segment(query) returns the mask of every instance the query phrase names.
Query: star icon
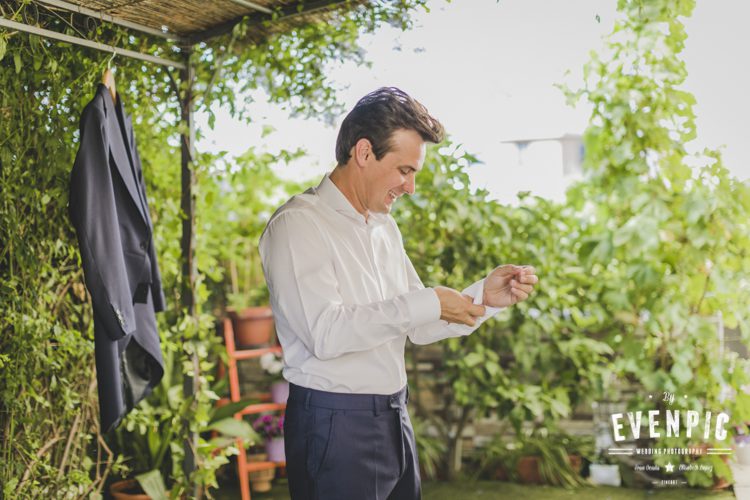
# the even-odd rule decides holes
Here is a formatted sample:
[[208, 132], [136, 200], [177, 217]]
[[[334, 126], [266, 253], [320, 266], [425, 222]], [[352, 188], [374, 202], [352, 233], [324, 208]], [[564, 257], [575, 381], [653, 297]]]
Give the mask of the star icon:
[[670, 462], [664, 466], [666, 472], [671, 473], [673, 472], [674, 467], [672, 463]]

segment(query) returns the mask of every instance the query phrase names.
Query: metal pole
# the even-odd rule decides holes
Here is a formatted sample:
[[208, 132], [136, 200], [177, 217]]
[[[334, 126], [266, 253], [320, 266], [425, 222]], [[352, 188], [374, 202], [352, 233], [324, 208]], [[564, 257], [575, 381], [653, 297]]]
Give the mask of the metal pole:
[[100, 19], [100, 20], [125, 27], [148, 34], [177, 41], [181, 41], [181, 37], [175, 34], [153, 28], [129, 21], [112, 16], [103, 12], [90, 9], [61, 0], [35, 0], [39, 3], [56, 7], [62, 9]]
[[245, 0], [229, 0], [236, 4], [262, 12], [266, 14], [273, 14], [272, 10], [269, 9], [256, 3]]
[[[194, 112], [194, 101], [193, 88], [195, 75], [194, 69], [190, 62], [192, 46], [187, 46], [183, 48], [184, 60], [184, 68], [180, 72], [181, 140], [181, 210], [183, 215], [181, 243], [182, 263], [182, 290], [181, 297], [183, 310], [197, 323], [195, 303], [195, 268], [193, 260], [194, 239], [194, 201], [193, 190], [195, 183], [195, 177], [193, 167], [195, 132], [193, 110]], [[196, 453], [198, 445], [198, 434], [189, 430], [190, 422], [186, 418], [183, 424], [187, 437], [184, 443], [185, 458], [183, 470], [188, 479], [196, 468]], [[183, 394], [186, 399], [192, 399], [199, 389], [200, 366], [197, 354], [192, 354], [193, 377], [184, 376], [183, 385]], [[201, 489], [196, 485], [193, 490], [192, 498], [201, 499]]]
[[124, 56], [170, 67], [185, 69], [185, 65], [180, 62], [113, 46], [45, 29], [32, 26], [2, 18], [0, 18], [0, 27], [3, 27], [40, 36], [47, 38], [70, 43]]

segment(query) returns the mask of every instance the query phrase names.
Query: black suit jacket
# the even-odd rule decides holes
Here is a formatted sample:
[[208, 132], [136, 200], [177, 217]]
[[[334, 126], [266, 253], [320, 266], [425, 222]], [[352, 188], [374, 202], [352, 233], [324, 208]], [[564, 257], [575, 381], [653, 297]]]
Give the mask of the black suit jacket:
[[163, 375], [164, 368], [154, 312], [163, 311], [165, 301], [152, 236], [153, 229], [148, 207], [140, 160], [136, 147], [130, 116], [126, 115], [119, 94], [116, 104], [104, 85], [99, 85], [92, 101], [84, 109], [80, 122], [80, 144], [70, 179], [70, 215], [78, 237], [85, 281], [91, 297], [94, 311], [95, 350], [102, 433], [116, 427], [124, 415], [152, 391]]

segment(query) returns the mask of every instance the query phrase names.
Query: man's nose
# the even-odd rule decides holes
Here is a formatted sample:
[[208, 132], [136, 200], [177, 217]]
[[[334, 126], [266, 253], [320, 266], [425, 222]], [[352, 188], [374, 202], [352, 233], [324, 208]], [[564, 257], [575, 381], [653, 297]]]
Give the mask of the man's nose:
[[416, 178], [409, 176], [403, 186], [404, 190], [407, 194], [412, 195], [415, 193], [415, 179]]

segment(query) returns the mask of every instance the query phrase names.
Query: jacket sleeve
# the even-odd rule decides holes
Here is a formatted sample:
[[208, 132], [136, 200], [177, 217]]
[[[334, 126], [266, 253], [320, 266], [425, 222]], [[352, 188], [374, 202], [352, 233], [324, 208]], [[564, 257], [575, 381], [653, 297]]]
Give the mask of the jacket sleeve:
[[104, 330], [111, 339], [117, 340], [134, 332], [136, 327], [132, 298], [128, 282], [119, 229], [109, 158], [109, 148], [105, 131], [105, 113], [92, 102], [83, 111], [80, 126], [80, 145], [70, 178], [70, 213], [72, 222], [77, 232], [85, 281], [91, 296], [96, 315], [104, 324]]

